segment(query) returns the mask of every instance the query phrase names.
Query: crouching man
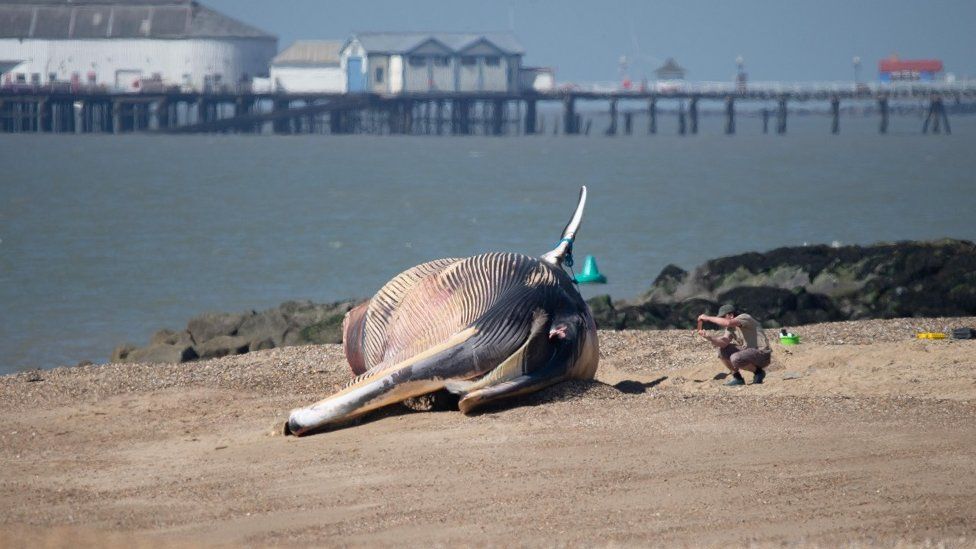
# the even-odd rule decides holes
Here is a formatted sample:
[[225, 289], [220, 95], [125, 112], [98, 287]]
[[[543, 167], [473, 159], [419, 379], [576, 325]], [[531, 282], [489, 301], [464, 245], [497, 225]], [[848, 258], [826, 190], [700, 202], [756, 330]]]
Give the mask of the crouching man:
[[[717, 316], [698, 315], [698, 334], [719, 349], [718, 356], [732, 373], [732, 378], [724, 385], [731, 386], [746, 385], [741, 373], [742, 369], [753, 373], [753, 384], [761, 384], [765, 376], [765, 368], [771, 363], [771, 348], [759, 322], [747, 314], [739, 314], [734, 305], [726, 304], [720, 307]], [[725, 333], [720, 337], [709, 336], [702, 327], [702, 322], [710, 322], [725, 328]], [[758, 346], [760, 335], [763, 341], [763, 347]]]

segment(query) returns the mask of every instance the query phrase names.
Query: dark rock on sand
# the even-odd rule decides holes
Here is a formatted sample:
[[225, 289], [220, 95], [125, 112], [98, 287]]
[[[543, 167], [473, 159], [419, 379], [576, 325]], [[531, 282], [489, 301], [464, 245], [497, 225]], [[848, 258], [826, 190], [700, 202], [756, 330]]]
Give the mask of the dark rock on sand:
[[189, 322], [187, 326], [187, 330], [191, 335], [194, 342], [199, 343], [206, 341], [219, 336], [226, 336], [235, 335], [245, 320], [256, 313], [252, 312], [246, 313], [218, 313], [208, 312], [193, 318]]
[[110, 358], [110, 361], [114, 363], [123, 362], [128, 362], [128, 355], [133, 351], [137, 349], [137, 346], [128, 343], [124, 343], [119, 345], [114, 349]]
[[248, 343], [270, 340], [274, 347], [282, 346], [285, 338], [285, 334], [289, 328], [288, 320], [280, 309], [270, 309], [262, 312], [252, 314], [243, 321], [236, 333], [240, 337], [246, 338]]
[[323, 319], [301, 329], [297, 334], [293, 344], [309, 344], [342, 343], [342, 327], [344, 315], [342, 316], [336, 315]]
[[197, 345], [195, 348], [197, 354], [200, 359], [204, 359], [219, 358], [224, 356], [242, 354], [249, 352], [251, 342], [247, 337], [222, 335], [211, 339]]
[[151, 345], [161, 344], [176, 345], [188, 345], [192, 346], [194, 342], [192, 336], [189, 331], [185, 330], [179, 331], [175, 331], [168, 329], [163, 329], [158, 331], [151, 337], [150, 342]]
[[272, 339], [270, 337], [262, 340], [255, 340], [250, 342], [248, 352], [252, 352], [257, 351], [271, 349], [275, 348], [275, 345]]
[[193, 346], [183, 345], [155, 344], [144, 348], [135, 349], [128, 353], [123, 361], [137, 363], [172, 363], [185, 362], [199, 358]]
[[285, 345], [294, 345], [336, 343], [342, 343], [342, 324], [345, 314], [357, 304], [353, 301], [346, 301], [329, 304], [316, 304], [309, 301], [291, 301], [282, 304], [281, 308], [289, 321], [289, 329], [285, 339]]

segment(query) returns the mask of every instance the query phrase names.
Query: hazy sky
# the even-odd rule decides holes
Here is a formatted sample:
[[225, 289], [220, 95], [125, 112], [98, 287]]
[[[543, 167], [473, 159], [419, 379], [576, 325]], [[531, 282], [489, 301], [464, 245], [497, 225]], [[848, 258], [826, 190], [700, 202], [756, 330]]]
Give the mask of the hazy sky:
[[461, 0], [358, 0], [339, 2], [320, 0], [201, 0], [205, 4], [279, 36], [281, 49], [298, 39], [344, 39], [357, 30], [484, 31], [514, 29], [527, 51], [524, 64], [555, 67], [559, 81], [597, 81], [618, 79], [618, 61], [623, 54], [632, 59], [631, 77], [637, 81], [671, 55], [689, 71], [689, 80], [730, 80], [735, 72], [735, 57], [742, 54], [750, 80], [852, 80], [852, 57], [862, 57], [862, 79], [876, 79], [878, 60], [895, 52], [904, 58], [941, 58], [948, 71], [960, 77], [976, 77], [976, 0], [933, 1], [821, 0], [795, 1], [753, 0], [703, 1]]

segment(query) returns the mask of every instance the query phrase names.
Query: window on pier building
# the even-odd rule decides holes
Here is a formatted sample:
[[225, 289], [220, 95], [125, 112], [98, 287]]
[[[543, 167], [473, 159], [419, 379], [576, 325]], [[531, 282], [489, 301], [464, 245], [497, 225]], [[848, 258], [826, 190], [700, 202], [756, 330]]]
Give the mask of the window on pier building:
[[465, 66], [473, 66], [477, 64], [477, 58], [474, 56], [462, 56], [461, 60], [461, 64]]
[[450, 57], [446, 56], [437, 56], [433, 59], [436, 66], [444, 67], [450, 65]]
[[426, 58], [422, 56], [417, 55], [413, 55], [408, 58], [409, 65], [413, 67], [421, 67], [426, 66], [427, 62]]
[[384, 76], [384, 72], [383, 67], [376, 67], [375, 72], [375, 77], [374, 79], [376, 83], [381, 84], [383, 83]]
[[496, 66], [500, 65], [500, 57], [498, 56], [487, 56], [485, 59], [485, 64], [488, 66]]

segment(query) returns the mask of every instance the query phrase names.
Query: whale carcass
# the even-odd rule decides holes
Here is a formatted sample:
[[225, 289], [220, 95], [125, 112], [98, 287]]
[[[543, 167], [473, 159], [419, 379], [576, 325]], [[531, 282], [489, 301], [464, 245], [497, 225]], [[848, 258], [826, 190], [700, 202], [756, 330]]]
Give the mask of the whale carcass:
[[371, 410], [445, 389], [459, 396], [458, 408], [467, 414], [490, 402], [535, 391], [567, 379], [592, 379], [597, 369], [599, 352], [595, 322], [573, 279], [563, 270], [563, 263], [572, 260], [572, 249], [586, 202], [586, 187], [581, 188], [577, 206], [556, 247], [539, 258], [513, 253], [488, 253], [465, 258], [440, 259], [416, 266], [391, 279], [370, 300], [350, 311], [344, 321], [343, 336], [345, 355], [356, 377], [334, 394], [310, 406], [292, 411], [284, 429], [286, 434], [302, 435], [339, 426]]

